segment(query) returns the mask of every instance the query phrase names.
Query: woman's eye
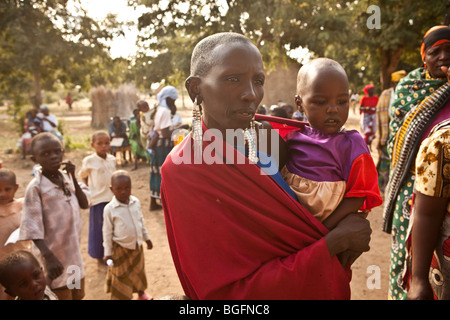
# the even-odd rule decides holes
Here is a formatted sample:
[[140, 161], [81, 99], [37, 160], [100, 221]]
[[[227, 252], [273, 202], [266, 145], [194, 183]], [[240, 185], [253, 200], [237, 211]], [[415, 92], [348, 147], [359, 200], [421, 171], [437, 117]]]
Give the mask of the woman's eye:
[[259, 85], [263, 86], [264, 84], [264, 79], [259, 79], [255, 80], [255, 82], [258, 86]]
[[238, 82], [239, 81], [238, 77], [232, 76], [234, 77], [228, 77], [227, 80], [233, 82]]

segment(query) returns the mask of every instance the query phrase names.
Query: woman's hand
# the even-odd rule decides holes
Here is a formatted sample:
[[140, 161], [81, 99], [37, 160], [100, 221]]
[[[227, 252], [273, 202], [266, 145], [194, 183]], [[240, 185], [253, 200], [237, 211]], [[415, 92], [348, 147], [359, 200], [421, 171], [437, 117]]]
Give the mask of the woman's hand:
[[357, 213], [352, 213], [347, 216], [338, 223], [336, 227], [329, 232], [325, 237], [326, 242], [331, 256], [336, 255], [344, 251], [349, 250], [359, 252], [364, 252], [369, 251], [370, 247], [369, 245], [372, 231], [369, 221]]
[[434, 300], [434, 295], [428, 279], [415, 279], [413, 278], [411, 282], [410, 288], [408, 291], [407, 299], [410, 300]]

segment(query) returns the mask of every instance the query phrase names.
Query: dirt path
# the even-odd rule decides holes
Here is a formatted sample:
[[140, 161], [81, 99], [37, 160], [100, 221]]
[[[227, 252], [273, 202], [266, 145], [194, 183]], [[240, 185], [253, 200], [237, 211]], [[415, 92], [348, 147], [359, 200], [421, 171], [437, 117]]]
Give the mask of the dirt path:
[[[352, 299], [359, 300], [383, 300], [387, 298], [390, 236], [381, 231], [382, 213], [381, 207], [373, 210], [369, 217], [373, 231], [371, 243], [371, 250], [360, 257], [353, 266], [353, 278], [351, 283]], [[153, 250], [145, 250], [146, 270], [148, 285], [148, 293], [157, 298], [170, 294], [182, 294], [183, 292], [174, 267], [170, 253], [165, 230], [164, 216], [162, 210], [153, 212], [144, 210], [145, 222], [154, 245]], [[97, 267], [97, 261], [89, 257], [87, 250], [89, 212], [85, 209], [83, 216], [82, 253], [85, 265], [86, 275], [86, 300], [97, 300], [110, 299], [104, 290], [105, 272]], [[3, 167], [10, 168], [15, 171], [20, 186], [16, 196], [22, 197], [28, 182], [32, 179], [31, 172], [33, 165], [31, 159], [20, 160], [20, 154], [16, 153], [10, 154], [1, 153], [0, 158], [3, 162]], [[63, 112], [55, 112], [58, 117], [65, 122], [65, 128], [68, 135], [76, 135], [94, 131], [90, 127], [90, 117], [87, 109], [77, 110], [73, 113]], [[137, 171], [131, 171], [132, 165], [122, 167], [131, 173], [133, 184], [133, 194], [139, 198], [145, 210], [149, 207], [149, 166], [141, 164]], [[82, 159], [92, 150], [67, 152], [66, 158], [72, 161], [79, 169]], [[347, 128], [358, 128], [358, 116], [351, 113]], [[2, 127], [9, 118], [1, 112], [0, 118]], [[17, 134], [13, 132], [4, 133], [12, 139], [17, 139]], [[183, 114], [188, 117], [188, 111]]]

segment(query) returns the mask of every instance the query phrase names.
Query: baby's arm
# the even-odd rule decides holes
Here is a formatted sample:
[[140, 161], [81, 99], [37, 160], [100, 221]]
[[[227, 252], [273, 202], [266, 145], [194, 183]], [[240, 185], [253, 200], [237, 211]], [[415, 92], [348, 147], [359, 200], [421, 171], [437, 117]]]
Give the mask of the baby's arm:
[[356, 213], [362, 206], [365, 200], [365, 197], [352, 197], [348, 198], [344, 198], [338, 206], [322, 223], [330, 230], [334, 228], [344, 217], [351, 213]]
[[[348, 215], [352, 213], [356, 213], [362, 206], [366, 197], [358, 197], [360, 198], [352, 197], [349, 198], [344, 198], [334, 212], [327, 218], [322, 222], [326, 227], [331, 230], [343, 219]], [[351, 251], [347, 250], [339, 254], [338, 257], [342, 265], [345, 267], [352, 264], [362, 253], [362, 252]], [[364, 218], [368, 215], [360, 212], [359, 214], [364, 215]]]

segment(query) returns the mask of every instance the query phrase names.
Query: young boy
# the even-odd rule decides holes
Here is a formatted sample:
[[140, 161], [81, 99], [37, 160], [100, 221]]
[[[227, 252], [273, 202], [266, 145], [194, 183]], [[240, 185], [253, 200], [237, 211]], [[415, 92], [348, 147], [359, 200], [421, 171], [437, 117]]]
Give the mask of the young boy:
[[300, 203], [306, 208], [329, 229], [334, 228], [344, 217], [353, 212], [364, 211], [368, 212], [371, 208], [381, 205], [382, 201], [378, 187], [377, 172], [372, 158], [367, 146], [359, 132], [355, 130], [346, 131], [343, 127], [348, 118], [349, 104], [349, 89], [347, 76], [344, 69], [335, 60], [320, 58], [312, 61], [302, 67], [298, 73], [296, 103], [300, 111], [304, 113], [310, 125], [301, 130], [294, 130], [287, 134], [286, 141], [289, 152], [289, 159], [282, 171], [283, 177], [295, 193]]
[[[70, 161], [62, 163], [64, 152], [61, 143], [57, 137], [50, 133], [40, 133], [34, 137], [31, 144], [32, 160], [42, 167], [35, 172], [33, 180], [28, 184], [25, 193], [19, 239], [24, 240], [32, 240], [39, 250], [40, 254], [38, 257], [44, 266], [50, 287], [61, 300], [75, 300], [84, 298], [84, 271], [80, 248], [81, 224], [81, 218], [80, 209], [88, 209], [88, 201], [74, 174], [75, 166]], [[64, 171], [60, 170], [61, 165], [65, 166]]]
[[29, 251], [20, 250], [9, 254], [0, 260], [0, 283], [5, 287], [5, 291], [9, 296], [14, 297], [18, 300], [58, 300], [58, 298], [50, 289], [46, 284], [46, 281], [44, 273], [38, 261]]
[[[22, 208], [23, 198], [15, 199], [15, 194], [19, 186], [16, 182], [16, 176], [14, 172], [3, 167], [0, 171], [0, 259], [12, 252], [18, 250], [30, 250], [30, 245], [29, 241], [21, 241], [4, 245], [11, 234], [18, 228], [19, 228], [22, 214]], [[4, 300], [10, 298], [5, 294], [1, 284], [0, 286], [0, 300]]]
[[109, 134], [105, 131], [96, 131], [92, 136], [92, 140], [91, 145], [96, 152], [84, 158], [82, 164], [79, 175], [83, 182], [89, 187], [90, 195], [89, 239], [88, 246], [88, 252], [91, 257], [97, 259], [99, 267], [104, 266], [103, 259], [104, 254], [102, 229], [103, 221], [103, 210], [106, 204], [112, 200], [113, 195], [111, 191], [109, 182], [112, 174], [116, 169], [116, 159], [113, 155], [109, 154], [110, 146], [110, 139]]
[[126, 171], [120, 170], [114, 173], [111, 178], [111, 189], [114, 195], [112, 201], [105, 206], [104, 213], [103, 234], [105, 254], [104, 261], [112, 260], [113, 265], [108, 270], [106, 292], [111, 293], [111, 299], [126, 300], [131, 300], [134, 292], [138, 292], [139, 300], [151, 300], [152, 298], [144, 291], [147, 287], [147, 282], [145, 272], [145, 260], [143, 252], [142, 242], [145, 241], [147, 245], [147, 249], [151, 249], [153, 246], [147, 231], [142, 214], [140, 202], [137, 198], [131, 195], [131, 178]]

